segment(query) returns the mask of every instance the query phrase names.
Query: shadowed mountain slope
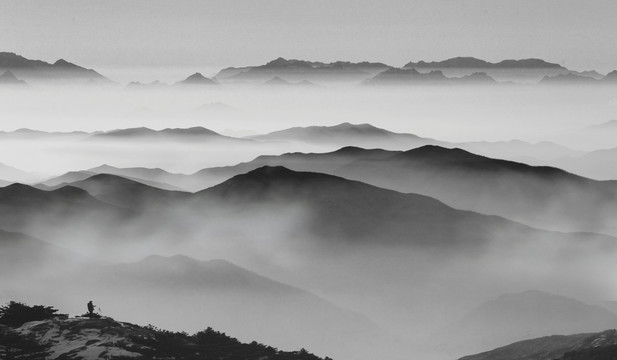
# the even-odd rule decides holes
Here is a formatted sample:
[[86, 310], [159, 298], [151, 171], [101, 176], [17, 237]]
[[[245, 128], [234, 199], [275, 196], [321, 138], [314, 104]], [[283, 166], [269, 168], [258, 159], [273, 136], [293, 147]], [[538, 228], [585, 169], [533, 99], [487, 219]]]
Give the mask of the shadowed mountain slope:
[[[275, 212], [290, 206], [298, 205], [308, 213], [302, 230], [325, 239], [331, 239], [329, 246], [354, 246], [376, 244], [421, 247], [465, 251], [472, 251], [492, 242], [525, 241], [540, 237], [568, 237], [568, 235], [538, 231], [502, 218], [454, 209], [430, 197], [414, 194], [405, 194], [334, 176], [317, 173], [297, 172], [281, 167], [263, 167], [245, 174], [236, 176], [221, 184], [197, 193], [195, 204], [210, 204], [214, 202], [240, 211], [264, 207], [264, 211]], [[590, 238], [603, 238], [590, 235]]]
[[[521, 293], [504, 295], [483, 304], [471, 311], [459, 322], [448, 328], [442, 335], [447, 338], [456, 340], [442, 346], [452, 348], [456, 353], [467, 352], [473, 352], [505, 345], [517, 341], [555, 334], [591, 333], [617, 327], [617, 315], [601, 307], [587, 304], [564, 296], [556, 295], [540, 291], [528, 291]], [[563, 340], [567, 343], [569, 339], [557, 339], [559, 344]], [[617, 337], [612, 333], [613, 341], [617, 341]]]
[[[517, 360], [521, 359], [536, 360], [574, 359], [574, 353], [582, 352], [605, 351], [614, 351], [617, 344], [617, 336], [615, 330], [607, 330], [597, 333], [586, 333], [570, 335], [552, 335], [518, 342], [489, 351], [474, 355], [471, 355], [460, 358], [459, 360]], [[589, 357], [588, 359], [599, 359], [597, 358]]]

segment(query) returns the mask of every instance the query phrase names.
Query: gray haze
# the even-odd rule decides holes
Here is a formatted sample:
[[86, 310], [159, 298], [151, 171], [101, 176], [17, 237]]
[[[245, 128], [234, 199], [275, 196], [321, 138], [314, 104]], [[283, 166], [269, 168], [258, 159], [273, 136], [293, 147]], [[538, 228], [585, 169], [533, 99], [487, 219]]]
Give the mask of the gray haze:
[[[380, 61], [399, 66], [411, 60], [438, 60], [458, 56], [474, 56], [495, 61], [506, 58], [542, 58], [578, 70], [594, 69], [603, 72], [617, 68], [617, 54], [610, 35], [616, 32], [614, 19], [617, 14], [617, 5], [609, 0], [596, 0], [591, 3], [577, 0], [505, 1], [475, 0], [456, 2], [445, 0], [391, 0], [378, 2], [342, 0], [305, 2], [280, 0], [184, 1], [181, 6], [171, 2], [145, 0], [126, 2], [118, 0], [101, 2], [64, 0], [36, 1], [3, 0], [0, 16], [0, 49], [21, 53], [29, 57], [52, 61], [61, 57], [88, 67], [95, 67], [117, 80], [170, 80], [177, 68], [208, 73], [226, 66], [242, 66], [263, 62], [279, 56], [321, 61], [349, 60], [356, 61]], [[164, 67], [166, 74], [159, 74]]]
[[[0, 304], [13, 300], [54, 306], [72, 315], [82, 314], [87, 300], [94, 300], [106, 317], [190, 333], [211, 326], [243, 341], [257, 341], [286, 350], [303, 349], [338, 360], [401, 359], [449, 360], [533, 337], [617, 329], [615, 272], [617, 251], [617, 71], [617, 53], [611, 35], [616, 33], [617, 4], [610, 1], [529, 0], [304, 1], [289, 0], [185, 1], [24, 1], [0, 0], [0, 50], [50, 62], [31, 69], [12, 54], [1, 54], [18, 65], [0, 63]], [[541, 58], [549, 63], [529, 67], [402, 69], [409, 62], [441, 60], [461, 56], [473, 56], [495, 63], [508, 59]], [[388, 64], [300, 64], [289, 60], [381, 62]]]

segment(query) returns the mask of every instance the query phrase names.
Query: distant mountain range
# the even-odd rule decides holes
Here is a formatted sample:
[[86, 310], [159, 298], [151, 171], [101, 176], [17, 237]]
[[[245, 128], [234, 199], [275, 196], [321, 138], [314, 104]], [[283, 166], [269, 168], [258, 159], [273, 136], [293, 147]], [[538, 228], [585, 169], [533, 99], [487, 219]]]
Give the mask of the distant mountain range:
[[[89, 228], [89, 233], [94, 233], [97, 229], [104, 232], [114, 231], [116, 227], [129, 222], [135, 218], [136, 213], [128, 209], [111, 205], [92, 196], [86, 191], [76, 187], [67, 186], [51, 191], [46, 191], [22, 184], [14, 184], [0, 188], [0, 228], [7, 231], [24, 233], [41, 239], [50, 240], [57, 239], [55, 235], [73, 232], [79, 233], [83, 230], [79, 226], [75, 226], [75, 221]], [[115, 224], [111, 228], [110, 224]]]
[[446, 77], [442, 71], [438, 70], [433, 70], [427, 73], [421, 73], [417, 70], [413, 68], [407, 69], [400, 69], [392, 68], [378, 74], [371, 78], [364, 81], [364, 85], [401, 85], [424, 84], [496, 84], [495, 80], [484, 72], [478, 72], [458, 77]]
[[[158, 187], [194, 191], [203, 189], [264, 166], [283, 166], [295, 171], [306, 171], [326, 173], [360, 181], [393, 190], [423, 194], [439, 199], [454, 207], [503, 216], [537, 227], [567, 231], [593, 231], [614, 234], [614, 216], [617, 212], [617, 184], [611, 181], [598, 181], [581, 177], [552, 167], [535, 167], [520, 163], [481, 156], [460, 149], [426, 145], [407, 151], [396, 151], [347, 147], [329, 153], [289, 153], [278, 156], [260, 156], [251, 161], [233, 166], [207, 168], [192, 174], [173, 174], [160, 169], [134, 168], [124, 169], [107, 166], [88, 170], [80, 179], [92, 173], [108, 173], [126, 177]], [[299, 128], [272, 134], [277, 138], [288, 138], [296, 135], [319, 141], [321, 135], [325, 141], [339, 135], [338, 131], [353, 125], [343, 124], [335, 129], [325, 127]], [[402, 141], [415, 142], [418, 146], [430, 140], [410, 134], [396, 134], [385, 132], [367, 125], [354, 127], [355, 132], [341, 134], [365, 136], [365, 132], [384, 141]], [[67, 181], [62, 177], [57, 180], [48, 180], [43, 184], [52, 186]], [[469, 147], [490, 148], [489, 144], [470, 143]], [[495, 143], [495, 147], [511, 145]], [[511, 146], [531, 146], [516, 143]]]
[[95, 140], [153, 140], [186, 141], [224, 141], [251, 142], [249, 140], [230, 137], [219, 134], [211, 130], [199, 126], [188, 128], [168, 128], [160, 130], [155, 130], [145, 127], [120, 129], [103, 132], [95, 133], [88, 139]]
[[[437, 83], [446, 85], [455, 84], [493, 84], [497, 82], [536, 82], [565, 84], [577, 82], [613, 84], [617, 75], [617, 70], [605, 76], [593, 71], [578, 72], [569, 70], [558, 64], [548, 62], [541, 59], [509, 59], [494, 63], [471, 57], [459, 57], [430, 62], [423, 61], [406, 63], [402, 69], [379, 62], [360, 62], [338, 61], [330, 63], [291, 59], [279, 58], [262, 65], [224, 68], [211, 79], [198, 72], [176, 83], [176, 85], [211, 86], [220, 83], [258, 83], [270, 85], [292, 83], [304, 87], [314, 87], [315, 83], [327, 83], [346, 82], [374, 84], [424, 84]], [[109, 84], [114, 83], [94, 70], [85, 68], [61, 59], [53, 63], [49, 63], [39, 60], [31, 60], [11, 52], [0, 52], [0, 84], [13, 84], [57, 82], [79, 84]], [[146, 84], [135, 82], [128, 83], [127, 87], [137, 89], [169, 88], [165, 84], [156, 81]]]
[[298, 127], [277, 131], [262, 135], [249, 136], [249, 138], [257, 140], [282, 141], [298, 141], [310, 143], [340, 144], [362, 146], [369, 146], [367, 147], [382, 145], [396, 148], [420, 146], [429, 143], [433, 144], [438, 142], [437, 140], [424, 138], [411, 134], [406, 134], [396, 133], [367, 124], [358, 124], [343, 123], [333, 126], [320, 126]]
[[432, 69], [455, 68], [488, 69], [543, 69], [547, 68], [552, 69], [566, 69], [558, 64], [550, 63], [540, 59], [505, 60], [495, 63], [490, 62], [472, 57], [457, 57], [441, 61], [431, 62], [420, 61], [418, 62], [410, 62], [405, 64], [404, 68], [425, 68]]
[[[106, 228], [104, 224], [115, 223], [111, 228], [120, 232], [124, 222], [138, 214], [155, 210], [159, 215], [143, 218], [149, 229], [158, 221], [164, 221], [166, 210], [189, 207], [191, 213], [198, 214], [225, 211], [241, 214], [244, 208], [263, 209], [261, 214], [275, 217], [290, 204], [301, 204], [310, 216], [295, 232], [308, 234], [331, 247], [342, 249], [369, 244], [377, 238], [383, 244], [425, 247], [454, 251], [471, 251], [485, 244], [496, 241], [495, 233], [505, 233], [504, 238], [531, 239], [568, 238], [572, 236], [539, 231], [505, 219], [466, 211], [456, 210], [430, 197], [416, 194], [405, 194], [326, 174], [293, 171], [282, 167], [266, 166], [234, 177], [218, 185], [193, 194], [158, 189], [132, 180], [117, 178], [113, 175], [95, 175], [85, 180], [80, 180], [53, 191], [44, 191], [20, 184], [0, 188], [2, 217], [0, 228], [22, 231], [27, 230], [39, 237], [46, 234], [34, 229], [26, 227], [34, 218], [42, 225], [56, 220], [58, 231], [62, 229], [62, 224], [81, 219], [86, 225], [95, 213], [100, 220], [92, 226]], [[604, 241], [602, 236], [580, 234], [591, 242]], [[367, 172], [380, 171], [387, 175], [386, 168], [361, 167]], [[403, 153], [392, 157], [395, 159], [408, 154]], [[480, 182], [479, 187], [490, 187]], [[472, 199], [475, 194], [467, 189]], [[375, 153], [377, 159], [382, 153]]]
[[314, 62], [301, 60], [289, 60], [282, 58], [278, 58], [263, 65], [238, 68], [227, 68], [220, 71], [215, 77], [216, 79], [227, 82], [264, 82], [276, 77], [286, 81], [292, 81], [296, 82], [305, 80], [310, 81], [359, 81], [386, 69], [390, 67], [388, 65], [381, 63], [362, 62], [358, 63], [340, 61], [331, 63]]
[[94, 82], [99, 83], [111, 83], [111, 81], [94, 70], [84, 68], [69, 62], [63, 59], [58, 60], [52, 64], [39, 60], [31, 60], [11, 52], [0, 52], [0, 72], [8, 72], [18, 78], [27, 82], [34, 82], [55, 81], [86, 84]]

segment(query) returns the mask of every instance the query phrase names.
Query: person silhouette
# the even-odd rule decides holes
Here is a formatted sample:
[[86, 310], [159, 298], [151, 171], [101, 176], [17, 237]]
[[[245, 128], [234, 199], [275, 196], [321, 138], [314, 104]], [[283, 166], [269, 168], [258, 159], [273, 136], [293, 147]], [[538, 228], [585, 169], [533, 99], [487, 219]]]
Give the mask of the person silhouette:
[[91, 316], [94, 312], [94, 308], [95, 309], [94, 305], [92, 301], [89, 301], [87, 305], [88, 311]]

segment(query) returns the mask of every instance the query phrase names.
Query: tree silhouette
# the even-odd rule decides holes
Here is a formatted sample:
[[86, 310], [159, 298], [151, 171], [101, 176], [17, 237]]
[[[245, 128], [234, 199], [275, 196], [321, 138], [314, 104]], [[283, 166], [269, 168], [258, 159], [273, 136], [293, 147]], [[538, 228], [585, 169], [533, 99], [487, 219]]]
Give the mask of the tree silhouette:
[[12, 327], [18, 327], [27, 322], [32, 321], [38, 321], [53, 318], [61, 315], [56, 313], [59, 311], [51, 306], [45, 306], [39, 305], [29, 306], [23, 303], [11, 301], [4, 306], [0, 306], [0, 324]]

